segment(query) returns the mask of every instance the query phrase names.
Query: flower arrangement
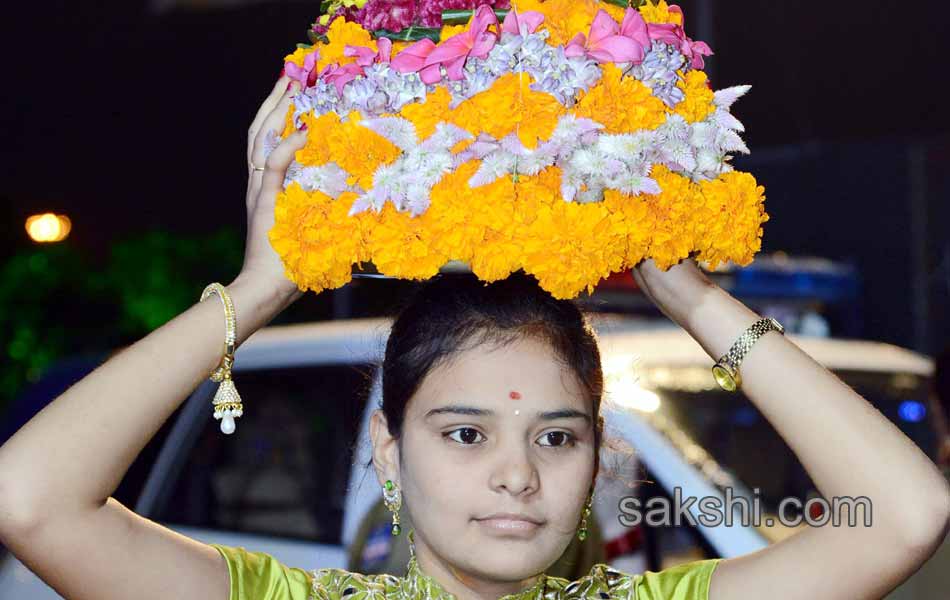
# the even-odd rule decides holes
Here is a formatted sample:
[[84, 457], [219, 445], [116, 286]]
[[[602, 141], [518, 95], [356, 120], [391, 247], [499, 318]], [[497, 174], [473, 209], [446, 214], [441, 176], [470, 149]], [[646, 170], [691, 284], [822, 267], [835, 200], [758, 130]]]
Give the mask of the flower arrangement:
[[288, 114], [283, 137], [307, 124], [308, 140], [291, 165], [276, 204], [271, 243], [284, 262], [287, 276], [304, 291], [338, 288], [351, 280], [353, 265], [371, 261], [382, 274], [405, 279], [428, 279], [450, 260], [467, 263], [479, 278], [489, 283], [522, 268], [555, 297], [572, 298], [610, 274], [651, 258], [664, 270], [690, 255], [715, 267], [724, 260], [748, 265], [761, 245], [765, 191], [750, 174], [735, 171], [729, 163], [733, 152], [749, 153], [739, 134], [745, 129], [729, 110], [750, 86], [712, 91], [703, 69], [710, 47], [685, 35], [683, 10], [664, 1], [516, 0], [508, 2], [334, 0], [311, 30], [312, 45], [302, 45], [285, 59], [285, 72], [302, 83]]

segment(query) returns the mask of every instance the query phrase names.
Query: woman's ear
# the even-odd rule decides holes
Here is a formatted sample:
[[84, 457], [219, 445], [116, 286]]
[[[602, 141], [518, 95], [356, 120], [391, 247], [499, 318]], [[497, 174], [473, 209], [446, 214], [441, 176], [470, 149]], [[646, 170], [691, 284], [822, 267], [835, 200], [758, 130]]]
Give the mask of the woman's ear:
[[390, 478], [397, 484], [399, 479], [398, 466], [399, 462], [398, 451], [398, 440], [390, 435], [385, 414], [381, 409], [376, 409], [371, 416], [370, 427], [370, 436], [373, 446], [373, 461], [378, 480], [381, 485]]

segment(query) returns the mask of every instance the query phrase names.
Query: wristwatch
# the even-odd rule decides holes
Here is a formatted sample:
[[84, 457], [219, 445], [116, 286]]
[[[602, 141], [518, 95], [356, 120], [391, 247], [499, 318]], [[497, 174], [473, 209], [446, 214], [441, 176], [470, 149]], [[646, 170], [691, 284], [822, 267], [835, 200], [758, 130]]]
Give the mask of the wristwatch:
[[769, 331], [777, 331], [784, 334], [784, 328], [776, 319], [770, 317], [761, 319], [748, 328], [736, 341], [725, 355], [720, 358], [712, 368], [713, 375], [720, 388], [733, 393], [741, 386], [741, 379], [738, 369], [743, 359], [757, 339]]

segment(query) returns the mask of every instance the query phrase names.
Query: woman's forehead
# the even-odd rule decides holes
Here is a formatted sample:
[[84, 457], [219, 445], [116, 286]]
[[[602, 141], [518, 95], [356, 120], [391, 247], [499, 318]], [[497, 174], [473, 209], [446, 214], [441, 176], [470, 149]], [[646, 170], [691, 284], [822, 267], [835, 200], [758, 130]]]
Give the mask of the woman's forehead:
[[430, 371], [413, 397], [414, 411], [424, 414], [437, 405], [446, 404], [479, 406], [494, 409], [519, 409], [523, 415], [536, 410], [572, 407], [582, 411], [585, 407], [584, 394], [571, 369], [558, 359], [549, 345], [531, 338], [520, 338], [511, 343], [501, 346], [484, 344], [464, 351]]

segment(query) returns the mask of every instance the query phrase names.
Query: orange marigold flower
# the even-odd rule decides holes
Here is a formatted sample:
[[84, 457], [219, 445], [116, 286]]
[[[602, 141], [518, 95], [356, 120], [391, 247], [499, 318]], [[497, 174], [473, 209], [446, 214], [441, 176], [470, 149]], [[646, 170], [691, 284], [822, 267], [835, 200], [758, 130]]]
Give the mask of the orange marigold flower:
[[427, 95], [424, 102], [409, 103], [401, 109], [399, 115], [405, 118], [414, 124], [419, 139], [426, 139], [434, 132], [438, 123], [449, 120], [449, 116], [452, 112], [449, 107], [452, 97], [449, 91], [443, 86], [438, 86], [435, 91]]
[[665, 167], [657, 165], [653, 168], [651, 175], [661, 187], [661, 194], [644, 196], [652, 215], [652, 233], [648, 256], [653, 258], [659, 269], [666, 270], [691, 254], [697, 242], [697, 233], [693, 226], [692, 215], [695, 209], [702, 201], [699, 188], [687, 178], [671, 172]]
[[320, 291], [339, 287], [350, 281], [353, 263], [359, 260], [362, 241], [359, 219], [347, 217], [348, 209], [355, 195], [350, 193], [344, 194], [337, 200], [319, 192], [307, 192], [294, 182], [277, 197], [274, 210], [275, 222], [268, 235], [271, 244], [284, 263], [286, 276], [302, 290]]
[[613, 16], [616, 11], [610, 5], [593, 0], [512, 0], [511, 4], [518, 12], [535, 11], [545, 14], [545, 19], [540, 28], [549, 31], [548, 43], [556, 46], [565, 45], [578, 33], [588, 34], [594, 18], [599, 10], [605, 9]]
[[[582, 204], [565, 201], [558, 196], [553, 202], [540, 204], [536, 218], [522, 231], [523, 263], [525, 271], [534, 275], [542, 286], [557, 298], [572, 298], [585, 289], [590, 293], [598, 282], [623, 267], [625, 259], [625, 243], [626, 235], [623, 219], [600, 202]], [[550, 184], [542, 182], [542, 187], [547, 188]]]
[[622, 228], [625, 233], [624, 246], [624, 264], [622, 268], [631, 268], [639, 264], [647, 255], [652, 237], [654, 214], [650, 209], [649, 205], [641, 196], [629, 196], [615, 190], [607, 189], [604, 194], [604, 206], [621, 219]]
[[321, 70], [326, 66], [334, 63], [342, 65], [355, 62], [356, 58], [344, 56], [345, 45], [359, 46], [371, 48], [375, 52], [379, 51], [377, 45], [370, 33], [365, 30], [357, 23], [346, 21], [342, 16], [338, 16], [330, 25], [326, 35], [329, 43], [323, 44], [316, 44], [320, 51], [320, 57], [316, 67], [317, 72]]
[[639, 10], [644, 19], [648, 23], [673, 24], [683, 25], [683, 16], [681, 12], [671, 11], [665, 0], [660, 0], [655, 6], [649, 2], [644, 3]]
[[709, 88], [707, 76], [703, 71], [693, 70], [685, 74], [685, 78], [678, 81], [676, 86], [684, 91], [685, 97], [675, 108], [675, 112], [683, 117], [687, 122], [692, 123], [705, 120], [715, 110], [714, 99], [714, 92]]
[[709, 261], [711, 269], [726, 261], [731, 261], [741, 266], [749, 265], [761, 247], [762, 224], [770, 219], [764, 208], [764, 187], [758, 185], [752, 174], [741, 172], [728, 172], [715, 180], [703, 181], [700, 185], [701, 194], [708, 208], [717, 217], [706, 224], [699, 245], [699, 260]]
[[457, 260], [470, 263], [477, 250], [483, 246], [487, 234], [511, 221], [514, 194], [510, 178], [500, 178], [488, 185], [472, 188], [467, 183], [480, 166], [479, 161], [469, 161], [442, 179], [431, 191], [431, 204], [427, 211], [433, 213], [432, 244], [435, 251]]
[[339, 117], [335, 112], [328, 112], [316, 118], [312, 111], [300, 117], [307, 126], [307, 142], [304, 148], [297, 151], [295, 157], [297, 161], [306, 166], [319, 166], [325, 164], [331, 160], [330, 151], [327, 141], [333, 131], [339, 128], [341, 124]]
[[294, 52], [284, 57], [284, 62], [291, 62], [295, 64], [299, 67], [303, 67], [305, 62], [306, 56], [317, 50], [316, 46], [309, 48], [302, 48], [298, 47]]
[[500, 139], [514, 131], [524, 145], [528, 148], [536, 148], [539, 140], [546, 140], [551, 136], [558, 123], [558, 119], [566, 110], [552, 95], [530, 89], [533, 78], [525, 73], [509, 73], [501, 77], [488, 89], [475, 95], [462, 103], [451, 113], [452, 122], [475, 135], [484, 132]]
[[379, 166], [392, 163], [401, 155], [401, 150], [385, 138], [359, 123], [362, 118], [359, 112], [354, 111], [349, 114], [348, 120], [338, 126], [331, 128], [325, 142], [327, 146], [330, 159], [350, 174], [349, 184], [357, 183], [365, 190], [372, 189], [373, 175]]
[[449, 259], [446, 255], [433, 251], [431, 229], [432, 215], [427, 211], [418, 217], [413, 217], [407, 212], [398, 212], [391, 203], [386, 202], [368, 236], [367, 248], [372, 261], [381, 273], [401, 279], [423, 280], [433, 277]]
[[656, 129], [666, 120], [666, 105], [658, 98], [653, 95], [651, 89], [632, 77], [623, 77], [621, 69], [613, 64], [604, 64], [601, 82], [582, 95], [574, 109], [576, 116], [586, 117], [604, 125], [606, 132], [612, 134], [627, 133], [640, 129]]
[[444, 25], [440, 31], [440, 41], [445, 41], [445, 40], [461, 33], [469, 29], [469, 24], [460, 24], [458, 25]]

